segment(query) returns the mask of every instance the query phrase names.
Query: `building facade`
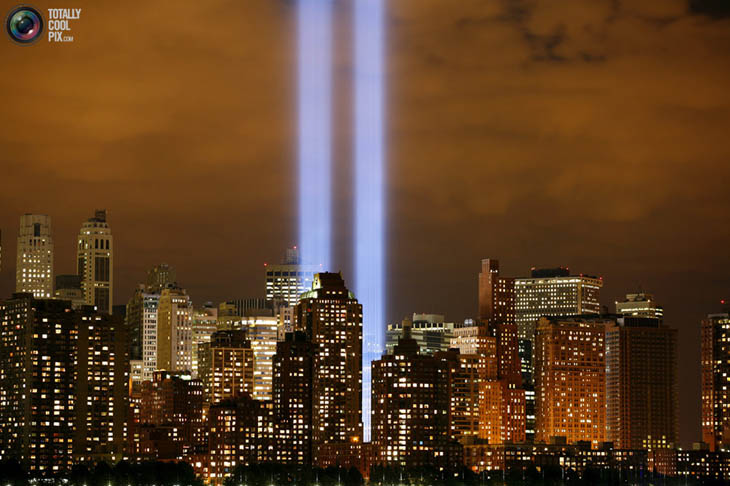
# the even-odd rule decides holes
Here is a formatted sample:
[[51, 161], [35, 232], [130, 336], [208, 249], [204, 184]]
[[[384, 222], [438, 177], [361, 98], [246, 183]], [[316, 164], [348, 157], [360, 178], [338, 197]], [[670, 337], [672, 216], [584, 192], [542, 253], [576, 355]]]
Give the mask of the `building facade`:
[[32, 293], [35, 298], [49, 298], [53, 296], [53, 285], [54, 249], [50, 216], [37, 214], [26, 214], [21, 216], [17, 244], [16, 277], [16, 292], [23, 293]]
[[591, 442], [594, 447], [606, 440], [606, 373], [605, 340], [606, 328], [613, 324], [612, 320], [599, 317], [576, 316], [563, 318], [558, 317], [540, 318], [537, 325], [535, 343], [536, 442], [550, 443], [562, 438], [570, 444], [585, 441]]
[[177, 287], [167, 287], [160, 293], [157, 320], [157, 363], [156, 369], [171, 371], [192, 371], [192, 327], [193, 305], [191, 300], [184, 289]]
[[277, 350], [273, 359], [273, 401], [275, 417], [275, 434], [276, 444], [274, 461], [283, 464], [311, 465], [313, 458], [312, 444], [313, 374], [315, 347], [304, 332], [286, 333], [284, 341], [277, 342]]
[[607, 439], [620, 449], [664, 449], [676, 447], [678, 439], [678, 424], [677, 417], [678, 407], [676, 358], [677, 334], [676, 330], [664, 326], [658, 318], [620, 317], [606, 329], [606, 355]]
[[312, 372], [312, 392], [313, 396], [312, 419], [314, 462], [317, 463], [317, 446], [326, 443], [361, 442], [363, 437], [361, 394], [362, 390], [362, 307], [346, 287], [341, 275], [333, 273], [319, 273], [314, 276], [312, 290], [302, 294], [295, 309], [295, 328], [305, 333], [314, 346], [314, 358]]
[[440, 469], [450, 469], [461, 462], [461, 457], [456, 457], [450, 435], [449, 418], [450, 397], [449, 390], [449, 368], [447, 362], [434, 356], [419, 354], [419, 343], [409, 337], [407, 330], [391, 353], [372, 363], [372, 444], [375, 464], [408, 468], [433, 467]]
[[702, 432], [702, 439], [709, 447], [711, 451], [717, 451], [730, 445], [730, 313], [709, 314], [702, 322], [701, 333]]
[[113, 237], [107, 219], [106, 210], [97, 210], [94, 216], [83, 223], [78, 236], [77, 253], [77, 272], [80, 277], [85, 299], [87, 305], [94, 305], [101, 311], [111, 314], [113, 303], [113, 256], [114, 252]]
[[436, 314], [420, 314], [414, 313], [410, 319], [405, 319], [400, 323], [388, 324], [386, 331], [386, 353], [391, 354], [403, 333], [404, 329], [408, 328], [411, 338], [417, 341], [421, 353], [433, 355], [432, 354], [441, 351], [447, 351], [450, 346], [450, 342], [454, 335], [454, 323], [448, 323], [444, 322], [444, 316]]

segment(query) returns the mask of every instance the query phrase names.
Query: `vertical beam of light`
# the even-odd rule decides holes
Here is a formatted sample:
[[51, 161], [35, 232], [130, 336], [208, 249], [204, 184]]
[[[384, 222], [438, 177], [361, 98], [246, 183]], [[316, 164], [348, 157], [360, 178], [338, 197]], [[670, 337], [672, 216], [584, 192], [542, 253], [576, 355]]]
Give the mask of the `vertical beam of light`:
[[386, 229], [385, 200], [384, 53], [384, 14], [385, 0], [355, 0], [354, 5], [355, 94], [354, 119], [355, 140], [354, 147], [355, 171], [355, 242], [356, 296], [363, 306], [363, 418], [365, 440], [370, 440], [371, 361], [379, 358], [384, 346], [385, 314], [385, 235]]
[[298, 0], [297, 10], [298, 18], [298, 112], [299, 206], [299, 243], [302, 264], [320, 265], [326, 271], [330, 271], [331, 239], [331, 166], [332, 70], [332, 0]]

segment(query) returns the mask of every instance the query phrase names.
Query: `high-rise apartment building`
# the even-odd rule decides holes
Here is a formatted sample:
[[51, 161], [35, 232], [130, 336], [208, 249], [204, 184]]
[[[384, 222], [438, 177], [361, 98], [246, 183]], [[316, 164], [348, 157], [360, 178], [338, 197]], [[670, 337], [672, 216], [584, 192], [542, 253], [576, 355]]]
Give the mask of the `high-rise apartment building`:
[[479, 394], [480, 384], [486, 380], [490, 372], [487, 368], [487, 362], [494, 363], [490, 376], [496, 376], [496, 357], [488, 358], [483, 354], [460, 354], [455, 348], [447, 351], [441, 351], [434, 354], [436, 358], [444, 362], [447, 378], [449, 402], [448, 410], [449, 416], [449, 436], [458, 441], [467, 442], [471, 439], [479, 438], [480, 409], [479, 402]]
[[665, 449], [674, 447], [678, 441], [676, 351], [677, 331], [663, 325], [659, 319], [653, 318], [624, 316], [616, 318], [615, 322], [609, 325], [606, 332], [606, 361], [607, 439], [618, 449]]
[[709, 445], [711, 452], [730, 446], [730, 313], [726, 312], [708, 315], [702, 322], [701, 333], [702, 431], [702, 440]]
[[120, 321], [107, 314], [101, 315], [89, 307], [73, 310], [69, 301], [33, 298], [30, 293], [21, 293], [0, 304], [0, 458], [17, 458], [32, 473], [57, 473], [67, 471], [73, 463], [94, 460], [116, 461], [123, 457], [125, 438], [127, 368], [125, 335]]
[[224, 330], [215, 332], [211, 337], [210, 342], [201, 344], [200, 351], [208, 355], [200, 360], [201, 365], [199, 371], [200, 377], [204, 387], [208, 394], [206, 398], [212, 403], [246, 394], [252, 396], [254, 389], [254, 354], [249, 341], [244, 330]]
[[614, 323], [611, 319], [599, 317], [576, 316], [572, 317], [541, 317], [538, 322], [535, 341], [535, 370], [536, 422], [535, 441], [548, 443], [562, 436], [567, 442], [590, 441], [594, 447], [606, 440], [606, 371], [605, 340], [606, 328]]
[[0, 317], [2, 346], [0, 346], [0, 431], [2, 435], [0, 455], [4, 458], [15, 457], [32, 472], [59, 472], [70, 468], [73, 462], [73, 445], [75, 434], [76, 381], [79, 377], [75, 364], [78, 358], [77, 351], [79, 324], [67, 301], [36, 300], [29, 294], [14, 294], [13, 298], [0, 305], [2, 312]]
[[626, 294], [625, 301], [618, 301], [615, 303], [616, 309], [616, 313], [621, 315], [637, 317], [645, 317], [659, 319], [663, 319], [663, 307], [658, 305], [653, 295], [641, 292], [642, 293]]
[[152, 380], [153, 372], [158, 369], [158, 358], [157, 354], [158, 344], [158, 309], [160, 301], [160, 295], [147, 290], [145, 286], [140, 285], [128, 302], [125, 319], [129, 338], [130, 360], [142, 369], [134, 376], [140, 381]]
[[499, 261], [484, 258], [479, 276], [479, 326], [483, 328], [480, 332], [485, 334], [488, 351], [493, 342], [496, 352], [496, 375], [487, 377], [480, 385], [480, 436], [491, 443], [524, 442], [526, 438], [526, 397], [522, 382], [517, 332], [515, 320], [515, 294], [514, 279], [500, 276]]
[[271, 461], [271, 448], [273, 433], [273, 410], [270, 402], [254, 400], [248, 395], [234, 397], [211, 405], [208, 419], [209, 455], [210, 466], [209, 478], [212, 485], [222, 485], [225, 479], [229, 477], [238, 466], [266, 463]]
[[[189, 374], [160, 370], [154, 372], [152, 380], [143, 382], [141, 388], [139, 423], [145, 425], [151, 442], [155, 442], [151, 457], [165, 459], [179, 459], [194, 452], [203, 452], [206, 444], [206, 434], [203, 410], [203, 394], [201, 381], [192, 379]], [[142, 444], [142, 448], [151, 446]]]
[[242, 318], [242, 327], [250, 341], [254, 357], [254, 386], [252, 394], [254, 399], [268, 401], [272, 400], [273, 357], [276, 352], [278, 337], [278, 319], [273, 316], [252, 316]]
[[26, 214], [20, 217], [20, 225], [17, 243], [16, 278], [16, 292], [22, 293], [26, 292], [31, 293], [37, 298], [49, 298], [53, 296], [53, 284], [54, 250], [51, 227], [51, 216], [36, 214]]
[[409, 468], [434, 467], [441, 469], [451, 468], [454, 462], [460, 462], [452, 452], [449, 423], [449, 373], [446, 361], [434, 356], [419, 354], [418, 342], [408, 337], [408, 329], [395, 347], [392, 354], [383, 355], [381, 359], [372, 362], [372, 443], [375, 463], [390, 466], [397, 466]]
[[314, 345], [313, 380], [313, 401], [312, 420], [314, 459], [316, 464], [317, 446], [327, 443], [361, 442], [363, 437], [361, 400], [362, 386], [362, 307], [346, 287], [341, 275], [333, 273], [319, 273], [314, 276], [312, 290], [302, 294], [295, 310], [295, 327], [305, 332]]
[[77, 350], [78, 381], [75, 386], [76, 396], [75, 408], [76, 418], [76, 434], [74, 442], [74, 454], [75, 462], [89, 462], [106, 461], [113, 464], [126, 457], [129, 368], [127, 337], [123, 319], [109, 314], [97, 312], [90, 305], [76, 311], [79, 327]]
[[113, 304], [113, 237], [107, 219], [106, 210], [97, 210], [94, 216], [83, 223], [78, 236], [77, 255], [77, 274], [81, 276], [82, 286], [87, 304], [96, 306], [100, 311], [111, 313]]
[[157, 369], [171, 371], [192, 371], [192, 328], [193, 306], [190, 298], [184, 289], [177, 287], [167, 287], [160, 293], [157, 321]]
[[301, 262], [298, 250], [296, 247], [287, 250], [287, 255], [284, 259], [281, 264], [275, 265], [265, 264], [266, 296], [267, 300], [275, 300], [280, 299], [288, 306], [295, 306], [301, 294], [311, 289], [315, 273], [319, 272], [321, 269], [320, 265], [314, 265]]
[[313, 460], [312, 443], [313, 379], [313, 367], [315, 346], [305, 332], [286, 333], [285, 340], [277, 343], [277, 350], [273, 360], [273, 401], [275, 416], [276, 456], [273, 461], [283, 464], [292, 464], [311, 465]]
[[386, 330], [386, 353], [390, 355], [406, 328], [410, 334], [411, 338], [417, 341], [421, 353], [431, 355], [439, 351], [448, 351], [455, 327], [454, 323], [446, 323], [443, 315], [433, 314], [420, 314], [414, 313], [411, 319], [404, 319], [401, 323], [389, 324]]

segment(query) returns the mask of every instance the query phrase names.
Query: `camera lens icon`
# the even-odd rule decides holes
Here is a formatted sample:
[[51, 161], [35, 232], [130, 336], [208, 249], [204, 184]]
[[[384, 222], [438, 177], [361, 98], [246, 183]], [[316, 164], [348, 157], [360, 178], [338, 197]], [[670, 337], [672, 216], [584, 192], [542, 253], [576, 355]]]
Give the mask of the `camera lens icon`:
[[7, 17], [6, 25], [6, 29], [11, 39], [22, 44], [29, 44], [35, 42], [40, 36], [43, 30], [43, 20], [41, 14], [34, 8], [27, 6], [20, 6], [13, 9]]

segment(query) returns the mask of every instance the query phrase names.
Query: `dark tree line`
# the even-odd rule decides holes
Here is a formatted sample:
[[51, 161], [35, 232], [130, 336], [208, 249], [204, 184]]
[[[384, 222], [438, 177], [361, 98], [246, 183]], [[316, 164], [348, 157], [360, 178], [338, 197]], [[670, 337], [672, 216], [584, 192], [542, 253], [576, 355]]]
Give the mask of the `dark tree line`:
[[[191, 465], [184, 462], [161, 462], [153, 461], [137, 463], [130, 463], [126, 461], [121, 461], [112, 466], [105, 462], [101, 462], [93, 465], [79, 464], [73, 466], [71, 471], [43, 478], [39, 485], [99, 486], [203, 486], [203, 481], [197, 478]], [[30, 486], [32, 478], [24, 468], [14, 459], [0, 462], [0, 486]]]
[[323, 468], [267, 463], [244, 466], [239, 466], [235, 468], [232, 475], [224, 482], [224, 486], [265, 486], [296, 485], [307, 486], [317, 484], [321, 486], [364, 486], [364, 481], [362, 476], [356, 468], [339, 468], [335, 467]]

